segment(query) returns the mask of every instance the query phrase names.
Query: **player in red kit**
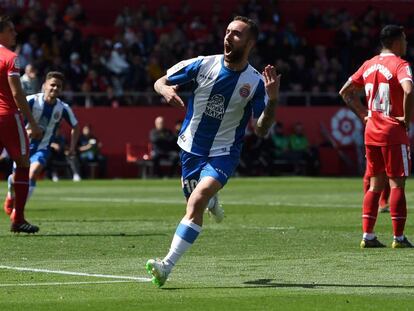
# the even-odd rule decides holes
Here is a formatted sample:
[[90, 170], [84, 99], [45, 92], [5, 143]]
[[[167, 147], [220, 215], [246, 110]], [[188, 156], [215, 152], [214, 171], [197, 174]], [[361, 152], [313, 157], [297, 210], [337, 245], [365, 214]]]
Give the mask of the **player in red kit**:
[[[15, 197], [11, 219], [11, 232], [17, 232], [36, 233], [40, 228], [27, 222], [24, 216], [24, 209], [28, 192], [29, 180], [29, 152], [28, 139], [23, 120], [23, 116], [26, 118], [31, 128], [31, 136], [35, 138], [41, 138], [42, 131], [34, 120], [29, 108], [25, 95], [20, 83], [20, 70], [16, 54], [10, 50], [15, 44], [17, 34], [11, 19], [7, 16], [0, 16], [0, 150], [5, 148], [16, 166], [14, 178], [15, 190]], [[4, 205], [8, 204], [7, 197]]]
[[[381, 31], [380, 36], [382, 47], [381, 53], [364, 63], [351, 77], [341, 90], [340, 94], [349, 107], [366, 121], [365, 139], [367, 166], [367, 174], [370, 178], [370, 188], [364, 195], [362, 216], [363, 238], [360, 244], [361, 248], [385, 247], [377, 238], [374, 231], [378, 210], [380, 196], [388, 177], [388, 181], [391, 189], [389, 201], [394, 237], [392, 248], [402, 248], [413, 247], [404, 234], [404, 230], [407, 214], [405, 194], [405, 181], [410, 171], [411, 164], [408, 134], [408, 129], [414, 105], [413, 82], [411, 69], [407, 61], [400, 58], [406, 54], [407, 44], [403, 27], [394, 25], [387, 25]], [[364, 88], [368, 106], [367, 108], [359, 101], [358, 92]]]

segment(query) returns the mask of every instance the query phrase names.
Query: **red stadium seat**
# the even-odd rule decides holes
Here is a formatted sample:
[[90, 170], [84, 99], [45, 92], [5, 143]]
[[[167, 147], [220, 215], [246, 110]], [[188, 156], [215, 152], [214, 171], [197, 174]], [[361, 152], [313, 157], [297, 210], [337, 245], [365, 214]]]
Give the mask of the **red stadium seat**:
[[127, 163], [133, 163], [138, 165], [140, 172], [140, 177], [146, 179], [148, 175], [152, 174], [152, 162], [150, 157], [149, 148], [148, 144], [140, 144], [126, 143], [126, 159]]

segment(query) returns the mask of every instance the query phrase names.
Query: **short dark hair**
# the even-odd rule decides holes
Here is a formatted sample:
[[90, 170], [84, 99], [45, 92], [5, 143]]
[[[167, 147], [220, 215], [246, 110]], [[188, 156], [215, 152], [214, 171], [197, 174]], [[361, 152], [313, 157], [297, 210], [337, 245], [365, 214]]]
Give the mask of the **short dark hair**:
[[0, 17], [0, 32], [3, 32], [5, 28], [11, 24], [12, 22], [11, 18], [7, 15], [3, 15], [1, 16]]
[[403, 26], [395, 25], [387, 25], [381, 30], [380, 35], [380, 41], [383, 47], [386, 48], [391, 48], [391, 47], [395, 40], [397, 40], [401, 38], [404, 32], [404, 28]]
[[65, 81], [64, 74], [58, 71], [51, 71], [47, 73], [46, 77], [46, 81], [53, 78], [60, 80], [62, 83], [62, 85]]
[[249, 26], [249, 31], [251, 36], [254, 41], [257, 41], [259, 33], [259, 31], [257, 23], [253, 20], [247, 17], [243, 16], [235, 16], [233, 19], [233, 21], [241, 21], [245, 23]]

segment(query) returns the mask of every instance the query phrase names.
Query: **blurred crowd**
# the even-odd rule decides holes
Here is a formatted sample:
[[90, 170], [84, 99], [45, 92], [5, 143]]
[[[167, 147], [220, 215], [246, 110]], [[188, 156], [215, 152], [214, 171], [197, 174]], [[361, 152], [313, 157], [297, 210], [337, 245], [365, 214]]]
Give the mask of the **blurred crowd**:
[[[16, 8], [16, 1], [5, 1], [0, 4], [4, 13], [13, 16], [19, 35], [18, 49], [22, 70], [29, 65], [33, 77], [40, 76], [50, 70], [64, 71], [67, 81], [65, 88], [67, 100], [75, 105], [99, 106], [142, 105], [160, 104], [159, 99], [154, 100], [148, 97], [133, 98], [125, 95], [129, 92], [152, 92], [153, 82], [165, 73], [166, 69], [181, 60], [202, 55], [222, 53], [222, 44], [225, 27], [232, 16], [225, 16], [222, 2], [213, 2], [212, 14], [204, 15], [194, 14], [190, 1], [175, 1], [180, 7], [178, 16], [168, 5], [161, 5], [155, 12], [151, 12], [144, 3], [138, 8], [120, 7], [109, 27], [115, 31], [110, 35], [86, 34], [83, 30], [93, 24], [93, 17], [86, 14], [81, 2], [77, 0], [66, 1], [64, 6], [60, 1], [52, 2], [44, 8], [39, 1], [31, 0], [27, 9]], [[244, 0], [236, 3], [232, 14], [249, 16], [259, 22], [261, 33], [256, 50], [251, 59], [252, 64], [259, 69], [268, 63], [275, 64], [283, 76], [281, 91], [295, 93], [284, 100], [287, 105], [320, 104], [338, 104], [337, 92], [339, 87], [362, 61], [376, 53], [378, 48], [377, 39], [378, 31], [384, 24], [398, 23], [407, 27], [408, 41], [413, 37], [414, 18], [399, 20], [390, 12], [367, 7], [361, 14], [355, 15], [344, 9], [333, 9], [315, 8], [306, 16], [305, 25], [306, 32], [297, 30], [297, 25], [281, 13], [277, 1], [267, 0]], [[309, 36], [309, 30], [325, 31], [331, 35], [325, 44], [314, 43]], [[76, 92], [93, 92], [87, 99], [70, 94]], [[304, 91], [313, 94], [311, 103], [305, 103]], [[407, 57], [411, 62], [414, 58], [414, 48], [410, 47]], [[34, 84], [30, 92], [35, 92], [41, 86]], [[105, 97], [95, 93], [105, 92]]]

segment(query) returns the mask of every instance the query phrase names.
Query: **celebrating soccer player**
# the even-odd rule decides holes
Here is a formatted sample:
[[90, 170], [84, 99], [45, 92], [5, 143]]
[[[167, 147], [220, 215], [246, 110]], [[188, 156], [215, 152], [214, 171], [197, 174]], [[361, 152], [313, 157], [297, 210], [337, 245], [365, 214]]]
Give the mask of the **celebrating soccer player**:
[[22, 114], [26, 118], [31, 129], [32, 137], [37, 138], [41, 137], [42, 131], [35, 121], [29, 107], [22, 89], [20, 79], [20, 70], [17, 55], [10, 50], [16, 43], [16, 31], [13, 23], [8, 16], [1, 16], [0, 19], [0, 87], [0, 150], [5, 148], [16, 166], [14, 177], [15, 185], [15, 191], [14, 212], [11, 216], [11, 231], [16, 232], [35, 233], [40, 229], [36, 226], [31, 224], [25, 220], [24, 211], [28, 192], [29, 182], [29, 166], [28, 137], [24, 129]]
[[[28, 96], [27, 100], [34, 118], [43, 130], [43, 134], [40, 139], [32, 136], [33, 130], [30, 126], [27, 130], [30, 137], [30, 166], [28, 198], [31, 196], [36, 186], [36, 181], [46, 164], [50, 151], [50, 145], [59, 126], [62, 118], [72, 127], [69, 153], [70, 157], [75, 155], [77, 142], [79, 134], [78, 123], [70, 107], [65, 103], [61, 101], [58, 97], [63, 89], [64, 76], [61, 72], [52, 71], [47, 74], [43, 87], [44, 93], [40, 93]], [[4, 205], [5, 212], [9, 215], [13, 215], [13, 208], [16, 208], [18, 184], [16, 180], [17, 169], [8, 179], [8, 191]]]
[[257, 40], [258, 28], [253, 20], [238, 16], [228, 25], [224, 39], [224, 55], [202, 56], [180, 62], [168, 70], [166, 75], [157, 80], [154, 86], [157, 93], [163, 96], [170, 105], [184, 108], [184, 103], [177, 93], [178, 85], [192, 81], [195, 86], [192, 95], [187, 104], [187, 111], [177, 143], [181, 147], [182, 179], [182, 188], [187, 201], [186, 213], [176, 229], [169, 252], [163, 260], [149, 259], [145, 267], [153, 277], [152, 282], [159, 286], [163, 286], [171, 271], [185, 251], [194, 243], [202, 228], [204, 210], [207, 208], [219, 223], [223, 218], [223, 211], [218, 202], [217, 193], [227, 182], [238, 164], [244, 135], [247, 124], [253, 114], [255, 133], [261, 136], [266, 135], [274, 120], [274, 112], [278, 99], [280, 77], [273, 66], [269, 65], [265, 67], [262, 75], [248, 63], [248, 57]]
[[[387, 25], [381, 30], [380, 37], [382, 49], [380, 54], [365, 62], [351, 77], [341, 90], [340, 94], [349, 107], [366, 121], [365, 139], [367, 166], [367, 174], [370, 178], [370, 188], [364, 195], [362, 216], [363, 238], [360, 244], [361, 248], [386, 247], [383, 243], [379, 242], [374, 232], [378, 209], [380, 196], [388, 177], [390, 188], [389, 204], [394, 236], [392, 248], [405, 248], [413, 246], [404, 235], [404, 231], [407, 214], [406, 200], [404, 191], [406, 178], [409, 174], [411, 165], [408, 134], [408, 130], [414, 105], [413, 84], [412, 72], [408, 62], [400, 58], [406, 54], [407, 44], [403, 27], [395, 25]], [[358, 90], [364, 88], [368, 105], [368, 109], [363, 106], [358, 96]]]

